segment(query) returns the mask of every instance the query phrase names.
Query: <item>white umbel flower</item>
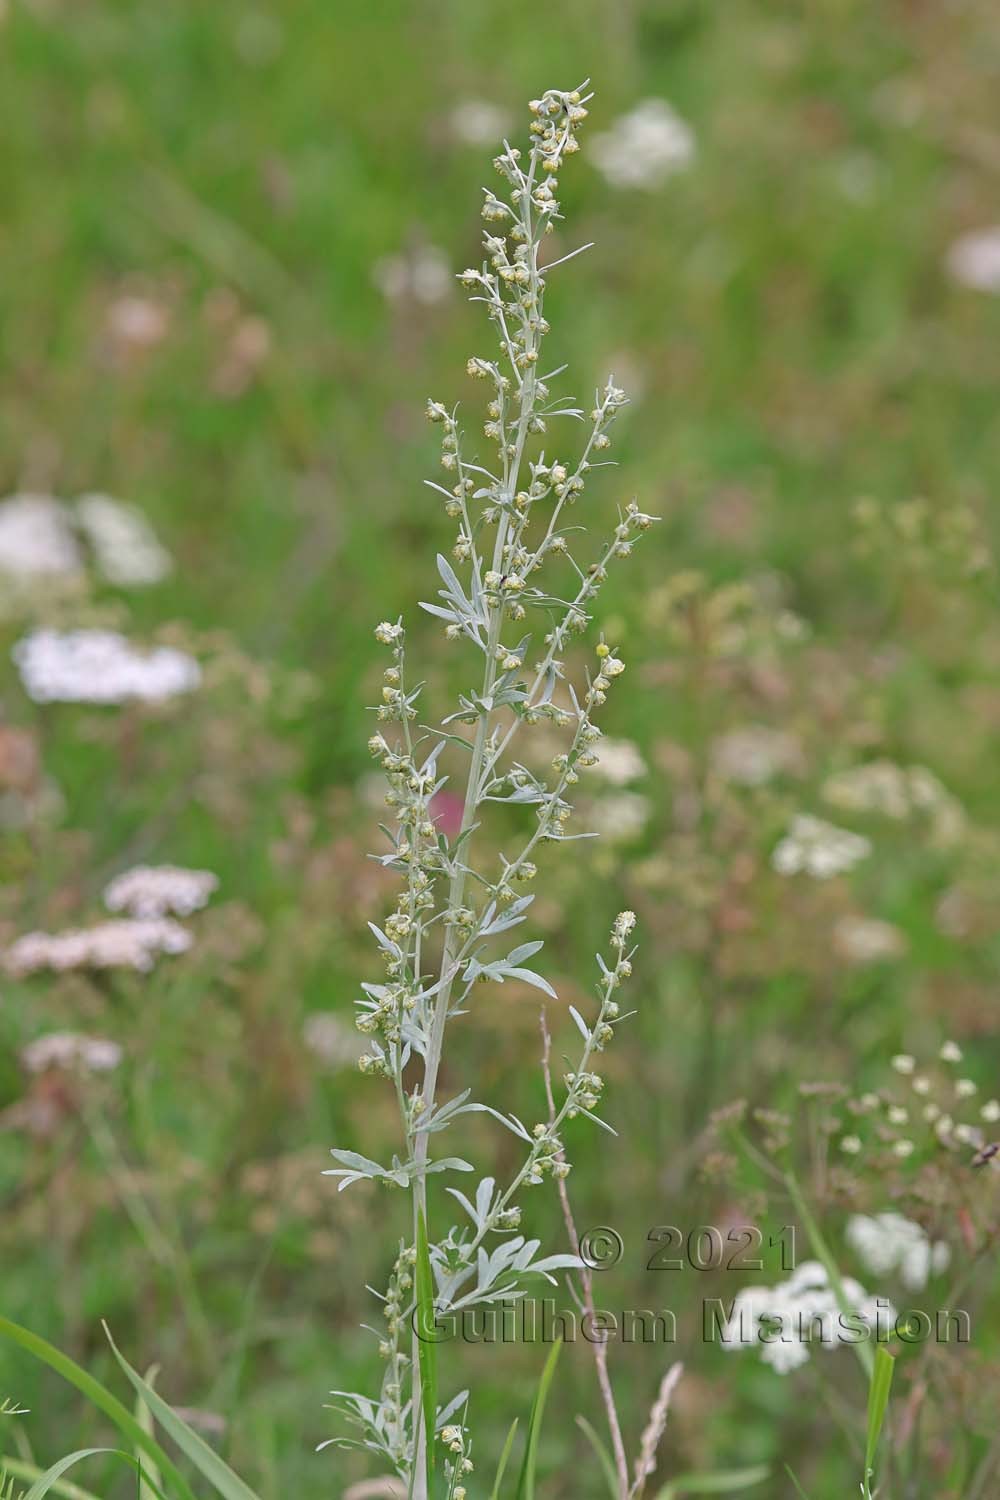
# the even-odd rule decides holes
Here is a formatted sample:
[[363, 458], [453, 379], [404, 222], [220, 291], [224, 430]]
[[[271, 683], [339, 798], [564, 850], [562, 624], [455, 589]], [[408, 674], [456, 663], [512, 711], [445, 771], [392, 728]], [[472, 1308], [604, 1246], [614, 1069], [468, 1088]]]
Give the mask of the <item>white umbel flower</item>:
[[44, 628], [31, 632], [14, 647], [13, 656], [27, 693], [36, 702], [83, 702], [99, 704], [116, 704], [131, 700], [160, 702], [197, 688], [202, 677], [198, 663], [187, 654], [168, 646], [141, 651], [119, 633], [100, 629], [82, 629], [66, 632]]
[[849, 914], [842, 917], [835, 923], [832, 936], [834, 948], [838, 955], [851, 963], [861, 964], [893, 959], [902, 955], [906, 949], [905, 937], [900, 930], [892, 924], [878, 919]]
[[873, 1216], [853, 1215], [848, 1220], [845, 1235], [848, 1244], [856, 1253], [866, 1269], [879, 1276], [898, 1273], [903, 1284], [909, 1291], [920, 1291], [925, 1287], [930, 1276], [946, 1269], [950, 1261], [950, 1248], [944, 1241], [932, 1242], [921, 1226], [894, 1212], [885, 1212]]
[[143, 515], [137, 508], [102, 494], [87, 494], [76, 502], [77, 523], [93, 550], [98, 571], [111, 583], [123, 587], [147, 586], [162, 581], [172, 570], [172, 559], [160, 543]]
[[443, 251], [434, 246], [421, 246], [409, 254], [399, 254], [383, 257], [376, 261], [372, 269], [372, 280], [388, 301], [401, 303], [411, 298], [418, 303], [429, 306], [438, 304], [450, 297], [453, 287], [453, 275], [450, 263]]
[[64, 506], [51, 496], [24, 493], [11, 496], [0, 502], [0, 574], [23, 579], [79, 576], [82, 572], [81, 557]]
[[475, 146], [490, 145], [506, 134], [510, 127], [509, 116], [501, 107], [487, 100], [479, 99], [465, 99], [454, 106], [449, 118], [449, 123], [452, 134], [466, 144]]
[[176, 955], [188, 950], [192, 943], [191, 935], [180, 924], [170, 919], [123, 919], [104, 922], [87, 929], [71, 929], [55, 934], [38, 931], [27, 934], [14, 942], [2, 956], [6, 972], [16, 977], [23, 977], [44, 970], [63, 972], [78, 969], [130, 968], [140, 972], [150, 972], [159, 954]]
[[[758, 1346], [762, 1361], [783, 1375], [805, 1364], [814, 1348], [834, 1349], [846, 1341], [839, 1301], [830, 1286], [825, 1268], [817, 1260], [803, 1262], [786, 1282], [774, 1287], [747, 1287], [738, 1292], [722, 1335], [722, 1348], [729, 1350]], [[843, 1293], [851, 1309], [870, 1330], [878, 1322], [895, 1321], [896, 1313], [890, 1302], [870, 1296], [856, 1281], [843, 1277]]]
[[650, 97], [616, 120], [608, 131], [593, 137], [592, 160], [613, 187], [657, 189], [671, 176], [689, 166], [695, 154], [695, 138], [692, 129], [664, 99]]
[[110, 911], [126, 913], [133, 917], [152, 918], [169, 915], [188, 916], [204, 907], [218, 886], [218, 877], [209, 871], [187, 869], [171, 865], [157, 866], [137, 866], [115, 877], [104, 890], [104, 903]]
[[763, 786], [780, 774], [795, 773], [801, 769], [803, 761], [801, 745], [794, 736], [784, 731], [760, 724], [747, 724], [730, 729], [714, 739], [709, 747], [712, 769], [724, 780], [733, 784], [749, 787]]
[[617, 786], [624, 786], [646, 774], [646, 765], [638, 748], [632, 741], [603, 737], [594, 748], [597, 758], [596, 773], [611, 784]]
[[339, 1015], [331, 1011], [318, 1011], [307, 1016], [302, 1028], [302, 1038], [306, 1047], [321, 1064], [332, 1070], [345, 1067], [355, 1068], [365, 1047], [364, 1039], [358, 1036], [357, 1032], [345, 1025]]
[[52, 1068], [65, 1069], [78, 1068], [87, 1072], [105, 1072], [114, 1070], [120, 1063], [123, 1055], [121, 1046], [113, 1040], [70, 1032], [55, 1032], [40, 1036], [20, 1050], [20, 1061], [28, 1072], [39, 1073]]
[[947, 268], [954, 280], [971, 289], [994, 294], [1000, 293], [1000, 224], [961, 235], [949, 248], [946, 259]]
[[771, 857], [772, 867], [781, 875], [804, 873], [816, 879], [827, 879], [850, 870], [872, 852], [872, 846], [868, 838], [840, 828], [813, 816], [803, 814], [795, 817], [787, 834], [776, 846]]

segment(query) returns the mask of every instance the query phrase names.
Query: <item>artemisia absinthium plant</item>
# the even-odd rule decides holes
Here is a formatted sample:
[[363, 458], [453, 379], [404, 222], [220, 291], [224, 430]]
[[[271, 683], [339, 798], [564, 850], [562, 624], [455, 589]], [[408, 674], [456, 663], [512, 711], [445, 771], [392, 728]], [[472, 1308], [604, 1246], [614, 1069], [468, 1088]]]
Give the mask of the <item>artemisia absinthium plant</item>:
[[[468, 1087], [449, 1100], [438, 1098], [438, 1075], [449, 1022], [483, 1000], [482, 986], [516, 978], [554, 996], [551, 986], [529, 966], [542, 942], [511, 943], [506, 935], [529, 917], [537, 860], [544, 847], [585, 835], [570, 832], [572, 787], [595, 761], [600, 732], [592, 718], [626, 668], [602, 639], [584, 682], [573, 688], [562, 661], [572, 642], [586, 630], [609, 566], [626, 558], [654, 519], [629, 502], [595, 559], [577, 512], [590, 472], [606, 463], [610, 427], [628, 398], [610, 379], [587, 412], [550, 392], [558, 370], [543, 374], [542, 349], [549, 327], [542, 308], [547, 277], [570, 256], [543, 265], [543, 247], [560, 216], [558, 174], [578, 149], [577, 132], [587, 114], [584, 90], [550, 90], [531, 103], [531, 146], [526, 156], [506, 143], [493, 164], [505, 185], [503, 196], [485, 192], [484, 262], [459, 278], [489, 317], [499, 347], [468, 359], [467, 374], [485, 386], [487, 458], [462, 432], [456, 410], [431, 400], [426, 415], [442, 429], [442, 462], [449, 484], [432, 484], [459, 528], [450, 561], [438, 556], [439, 602], [424, 604], [456, 645], [470, 648], [479, 680], [437, 732], [417, 723], [420, 688], [409, 681], [403, 623], [382, 622], [374, 633], [390, 654], [377, 718], [387, 727], [369, 740], [370, 752], [386, 773], [396, 826], [381, 862], [400, 876], [400, 895], [382, 929], [373, 925], [385, 976], [362, 986], [357, 1025], [370, 1040], [361, 1070], [388, 1079], [398, 1098], [402, 1148], [387, 1166], [349, 1151], [334, 1151], [341, 1189], [363, 1177], [409, 1189], [413, 1197], [413, 1236], [401, 1245], [384, 1298], [380, 1350], [387, 1367], [379, 1396], [337, 1392], [339, 1407], [363, 1425], [363, 1444], [391, 1464], [418, 1500], [426, 1498], [432, 1458], [440, 1493], [463, 1500], [472, 1463], [467, 1391], [436, 1405], [414, 1329], [422, 1270], [429, 1263], [435, 1310], [452, 1312], [516, 1297], [527, 1279], [579, 1264], [574, 1255], [539, 1255], [539, 1243], [520, 1234], [523, 1189], [569, 1172], [561, 1134], [566, 1121], [582, 1114], [596, 1120], [603, 1086], [594, 1064], [621, 1018], [617, 990], [631, 972], [633, 913], [623, 911], [613, 923], [608, 960], [598, 957], [597, 1015], [588, 1022], [572, 1011], [583, 1042], [552, 1121], [527, 1126], [513, 1115], [474, 1100]], [[461, 1220], [432, 1235], [426, 1198], [429, 1175], [473, 1172], [472, 1164], [438, 1149], [449, 1127], [470, 1111], [486, 1111], [524, 1142], [523, 1163], [506, 1185], [485, 1176], [469, 1195], [449, 1186]], [[534, 809], [531, 830], [512, 857], [475, 862], [475, 835], [488, 803], [519, 803]], [[435, 826], [432, 799], [445, 783], [438, 764], [448, 746], [467, 772], [461, 830], [450, 844]], [[543, 780], [517, 758], [519, 736], [540, 724], [565, 730], [568, 745]], [[564, 456], [564, 434], [578, 425], [586, 431], [575, 459]], [[554, 452], [536, 440], [555, 427]]]

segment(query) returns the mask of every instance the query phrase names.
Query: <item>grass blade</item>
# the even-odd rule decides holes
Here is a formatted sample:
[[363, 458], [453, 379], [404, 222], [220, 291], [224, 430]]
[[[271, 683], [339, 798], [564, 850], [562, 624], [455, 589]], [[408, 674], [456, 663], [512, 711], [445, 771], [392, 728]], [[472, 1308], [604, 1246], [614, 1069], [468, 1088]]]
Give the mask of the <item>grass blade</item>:
[[[105, 1324], [105, 1332], [115, 1357], [135, 1390], [141, 1395], [152, 1416], [215, 1490], [222, 1500], [259, 1500], [259, 1498], [225, 1462], [155, 1391], [131, 1366], [117, 1348]], [[136, 1424], [143, 1436], [148, 1442], [148, 1435]]]
[[547, 1396], [562, 1346], [562, 1339], [555, 1342], [543, 1368], [530, 1413], [524, 1457], [517, 1487], [516, 1500], [534, 1500], [534, 1488], [538, 1441]]
[[[150, 1500], [154, 1490], [158, 1490], [162, 1481], [157, 1467], [148, 1461], [144, 1474], [140, 1461], [140, 1475], [137, 1500]], [[155, 1437], [153, 1418], [148, 1406], [140, 1394], [136, 1395], [135, 1416], [140, 1425], [151, 1437]], [[146, 1379], [151, 1387], [158, 1371], [158, 1365], [149, 1367], [146, 1373]], [[140, 1459], [141, 1455], [137, 1453], [135, 1458]]]
[[874, 1368], [869, 1387], [867, 1418], [867, 1432], [863, 1489], [866, 1500], [870, 1500], [870, 1482], [874, 1474], [874, 1465], [888, 1402], [895, 1366], [895, 1358], [882, 1346], [876, 1346]]
[[[0, 1476], [6, 1473], [12, 1478], [32, 1482], [43, 1477], [43, 1471], [38, 1465], [10, 1456], [0, 1456]], [[60, 1479], [52, 1484], [51, 1491], [65, 1500], [101, 1500], [97, 1496], [73, 1483]], [[0, 1494], [4, 1493], [0, 1485]]]
[[417, 1346], [425, 1440], [425, 1467], [427, 1494], [432, 1494], [431, 1480], [435, 1461], [435, 1438], [437, 1403], [437, 1349], [434, 1337], [435, 1317], [433, 1272], [430, 1261], [424, 1214], [419, 1212], [417, 1223], [415, 1278], [416, 1282]]
[[[104, 1447], [94, 1447], [76, 1451], [65, 1456], [45, 1471], [38, 1474], [36, 1481], [24, 1495], [22, 1500], [41, 1500], [52, 1491], [66, 1493], [59, 1484], [62, 1475], [75, 1464], [87, 1458], [100, 1454], [111, 1454], [121, 1459], [138, 1472], [142, 1472], [136, 1459], [123, 1450]], [[162, 1490], [156, 1489], [156, 1495], [163, 1500]]]
[[597, 1458], [608, 1487], [609, 1493], [613, 1500], [619, 1500], [619, 1487], [617, 1477], [611, 1457], [592, 1425], [583, 1416], [578, 1414], [575, 1419], [577, 1424], [588, 1440]]
[[490, 1500], [499, 1500], [501, 1484], [504, 1476], [518, 1427], [518, 1420], [516, 1417], [511, 1425], [501, 1453], [493, 1486], [491, 1493]]
[[736, 1470], [718, 1471], [714, 1473], [693, 1473], [680, 1476], [670, 1481], [658, 1494], [657, 1500], [674, 1500], [678, 1497], [687, 1495], [730, 1494], [762, 1482], [770, 1476], [770, 1467], [764, 1463]]
[[791, 1468], [786, 1464], [784, 1466], [787, 1474], [795, 1487], [796, 1493], [800, 1498], [800, 1500], [811, 1500], [805, 1491]]
[[157, 1465], [180, 1500], [195, 1500], [194, 1494], [183, 1476], [160, 1446], [136, 1421], [126, 1407], [92, 1376], [46, 1340], [0, 1315], [0, 1334], [53, 1369], [77, 1389], [110, 1419], [132, 1446], [142, 1449]]
[[[804, 1197], [796, 1177], [789, 1171], [785, 1176], [785, 1181], [795, 1207], [803, 1222], [816, 1257], [824, 1266], [841, 1314], [848, 1317], [854, 1315], [855, 1311], [847, 1297], [837, 1264]], [[851, 1345], [870, 1383], [873, 1376], [875, 1363], [872, 1347], [868, 1341]]]

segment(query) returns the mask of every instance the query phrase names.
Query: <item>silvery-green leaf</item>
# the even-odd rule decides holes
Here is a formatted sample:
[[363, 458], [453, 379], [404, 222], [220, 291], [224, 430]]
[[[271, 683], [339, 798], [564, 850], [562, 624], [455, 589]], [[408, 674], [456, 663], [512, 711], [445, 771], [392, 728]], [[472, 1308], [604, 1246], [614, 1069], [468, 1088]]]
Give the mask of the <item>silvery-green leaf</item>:
[[517, 978], [539, 989], [553, 999], [558, 999], [557, 993], [548, 981], [532, 971], [524, 968], [517, 967], [515, 968], [505, 969], [505, 977]]
[[483, 918], [489, 923], [480, 928], [480, 936], [484, 937], [497, 934], [514, 926], [524, 920], [524, 914], [534, 899], [534, 895], [527, 895], [518, 899], [509, 906], [495, 919], [489, 920], [495, 909], [495, 902], [491, 904]]
[[536, 940], [518, 946], [509, 953], [505, 962], [509, 964], [517, 964], [539, 952], [544, 945], [543, 940]]
[[580, 1014], [574, 1006], [570, 1004], [569, 1012], [578, 1028], [585, 1042], [590, 1042], [590, 1031]]

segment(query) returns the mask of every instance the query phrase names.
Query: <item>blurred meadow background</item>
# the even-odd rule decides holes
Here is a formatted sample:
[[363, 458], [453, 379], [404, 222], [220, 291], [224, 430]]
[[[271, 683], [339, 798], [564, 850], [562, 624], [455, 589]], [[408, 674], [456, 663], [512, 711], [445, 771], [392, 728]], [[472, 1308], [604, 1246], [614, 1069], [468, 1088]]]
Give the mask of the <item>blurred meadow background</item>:
[[[628, 660], [630, 692], [608, 706], [605, 762], [585, 785], [588, 823], [607, 837], [547, 866], [535, 916], [561, 996], [548, 1010], [557, 1041], [590, 977], [595, 936], [627, 905], [642, 919], [633, 1021], [608, 1061], [610, 1136], [580, 1141], [572, 1183], [577, 1223], [617, 1226], [626, 1254], [598, 1283], [600, 1305], [674, 1308], [678, 1345], [613, 1347], [610, 1360], [633, 1449], [666, 1364], [685, 1360], [657, 1473], [773, 1464], [767, 1497], [791, 1494], [784, 1461], [823, 1499], [856, 1490], [858, 1465], [832, 1414], [864, 1398], [850, 1354], [822, 1352], [788, 1373], [701, 1341], [700, 1302], [745, 1284], [734, 1272], [646, 1271], [651, 1226], [796, 1222], [794, 1208], [756, 1160], [721, 1142], [717, 1112], [747, 1100], [747, 1128], [790, 1150], [846, 1271], [902, 1304], [916, 1283], [874, 1279], [844, 1234], [848, 1215], [899, 1211], [944, 1245], [920, 1305], [945, 1306], [954, 1283], [974, 1317], [971, 1347], [904, 1351], [895, 1390], [922, 1451], [894, 1496], [994, 1496], [999, 1386], [994, 1177], [967, 1169], [1000, 1089], [998, 1015], [1000, 637], [994, 554], [1000, 460], [1000, 14], [985, 0], [702, 4], [694, 0], [377, 4], [15, 1], [0, 7], [0, 348], [0, 805], [0, 1225], [2, 1308], [106, 1378], [112, 1367], [99, 1320], [267, 1496], [337, 1496], [371, 1471], [362, 1456], [313, 1449], [338, 1429], [325, 1393], [377, 1380], [364, 1283], [384, 1285], [405, 1205], [363, 1183], [342, 1196], [321, 1174], [334, 1144], [386, 1156], [396, 1146], [392, 1091], [359, 1075], [352, 1007], [390, 888], [374, 863], [382, 791], [365, 749], [383, 664], [371, 627], [402, 612], [431, 703], [445, 712], [458, 680], [455, 651], [417, 607], [454, 532], [423, 478], [440, 476], [424, 398], [470, 401], [464, 366], [485, 332], [453, 274], [479, 262], [479, 200], [500, 135], [523, 139], [528, 97], [590, 77], [597, 96], [564, 188], [558, 251], [596, 244], [551, 282], [551, 344], [583, 405], [611, 371], [631, 395], [610, 469], [587, 495], [595, 525], [633, 495], [663, 522], [601, 597], [598, 624]], [[150, 964], [52, 962], [17, 941], [105, 921], [108, 883], [144, 863], [210, 871], [218, 885], [175, 934], [152, 933]], [[199, 685], [159, 702], [53, 702], [43, 630], [103, 629], [199, 663]], [[528, 1120], [541, 1110], [537, 993], [509, 984], [454, 1032], [481, 1098], [517, 1097]], [[3, 1451], [47, 1462], [90, 1437], [76, 1394], [2, 1349], [0, 1389], [32, 1410], [0, 1426]], [[601, 1421], [590, 1350], [567, 1350], [542, 1439], [546, 1495], [601, 1495], [572, 1417]], [[495, 1454], [538, 1375], [539, 1348], [468, 1348], [448, 1355], [476, 1379], [480, 1442]], [[531, 1197], [532, 1230], [561, 1249], [559, 1205], [550, 1191]], [[910, 1056], [938, 1115], [896, 1099]]]

